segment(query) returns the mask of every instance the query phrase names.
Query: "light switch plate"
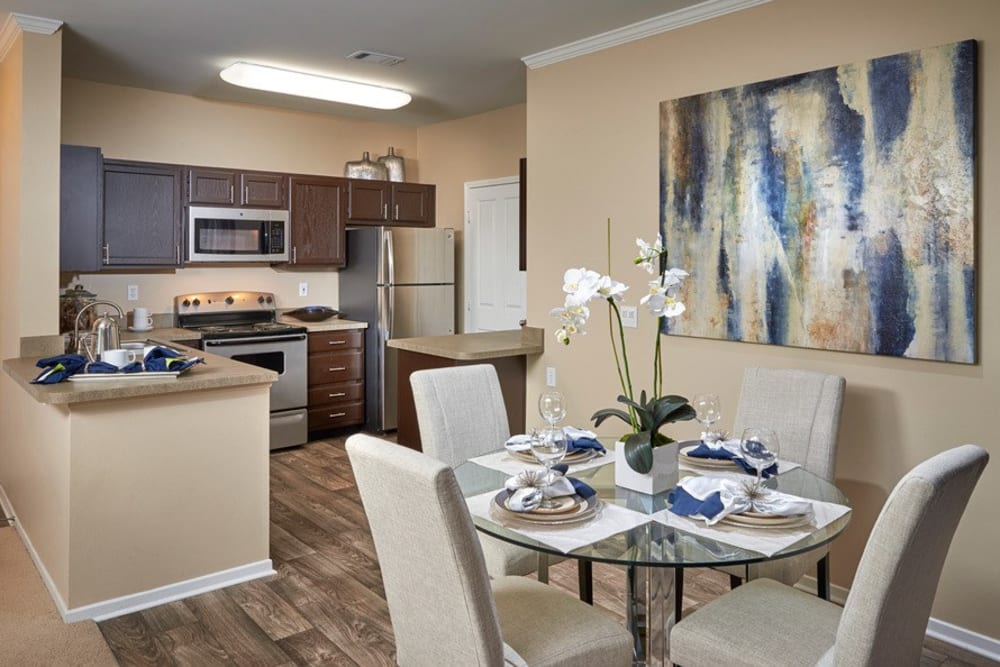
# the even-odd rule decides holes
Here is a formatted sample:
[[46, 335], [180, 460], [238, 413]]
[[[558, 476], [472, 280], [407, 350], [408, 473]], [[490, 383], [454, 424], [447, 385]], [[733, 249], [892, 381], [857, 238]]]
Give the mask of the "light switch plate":
[[622, 321], [622, 326], [632, 328], [637, 328], [637, 308], [633, 306], [622, 306], [620, 309]]
[[299, 296], [308, 296], [308, 283], [302, 281], [299, 285]]
[[553, 367], [546, 367], [546, 385], [550, 387], [556, 387], [556, 369]]
[[139, 298], [139, 290], [137, 285], [127, 285], [127, 301], [137, 301]]

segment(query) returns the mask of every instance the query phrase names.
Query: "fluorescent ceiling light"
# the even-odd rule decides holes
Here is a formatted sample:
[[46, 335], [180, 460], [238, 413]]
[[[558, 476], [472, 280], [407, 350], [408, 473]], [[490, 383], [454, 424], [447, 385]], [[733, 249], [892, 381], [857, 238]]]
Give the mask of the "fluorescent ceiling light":
[[405, 92], [373, 85], [340, 80], [323, 76], [243, 62], [238, 62], [221, 71], [220, 77], [230, 84], [255, 89], [381, 109], [397, 109], [409, 103], [412, 98]]

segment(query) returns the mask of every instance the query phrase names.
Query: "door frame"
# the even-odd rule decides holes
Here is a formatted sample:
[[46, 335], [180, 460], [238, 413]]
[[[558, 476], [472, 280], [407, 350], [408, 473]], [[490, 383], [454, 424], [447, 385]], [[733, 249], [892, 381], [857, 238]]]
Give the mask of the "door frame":
[[511, 176], [464, 182], [463, 212], [463, 250], [461, 316], [461, 333], [469, 332], [469, 315], [472, 305], [470, 297], [472, 291], [471, 282], [469, 278], [473, 258], [470, 231], [471, 218], [470, 195], [474, 189], [506, 185], [520, 185], [520, 177], [517, 173]]

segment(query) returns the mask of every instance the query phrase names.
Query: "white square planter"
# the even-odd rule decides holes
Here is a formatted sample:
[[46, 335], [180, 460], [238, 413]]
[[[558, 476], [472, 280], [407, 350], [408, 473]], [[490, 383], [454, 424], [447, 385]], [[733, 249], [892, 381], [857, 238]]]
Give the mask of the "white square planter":
[[624, 444], [619, 440], [615, 445], [615, 482], [618, 486], [649, 495], [662, 493], [674, 487], [679, 480], [678, 459], [679, 446], [677, 442], [653, 448], [653, 466], [649, 473], [643, 474], [634, 471], [627, 463], [624, 453]]

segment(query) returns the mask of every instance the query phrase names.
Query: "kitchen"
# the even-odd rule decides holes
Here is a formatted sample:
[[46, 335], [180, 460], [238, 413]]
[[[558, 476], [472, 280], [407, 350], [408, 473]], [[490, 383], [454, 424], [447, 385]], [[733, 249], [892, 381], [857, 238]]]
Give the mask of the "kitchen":
[[[27, 220], [56, 220], [59, 213], [45, 175], [57, 171], [59, 143], [98, 146], [113, 158], [308, 174], [340, 175], [343, 164], [367, 151], [377, 156], [392, 144], [407, 160], [407, 179], [437, 185], [437, 226], [462, 227], [462, 183], [512, 174], [518, 158], [531, 153], [531, 220], [545, 220], [529, 232], [528, 245], [536, 253], [554, 253], [553, 267], [537, 262], [528, 282], [533, 294], [558, 293], [559, 276], [565, 267], [604, 261], [603, 220], [611, 214], [623, 231], [614, 241], [621, 248], [654, 229], [656, 216], [655, 104], [664, 99], [968, 37], [990, 42], [996, 31], [986, 2], [970, 2], [968, 13], [949, 12], [930, 3], [889, 2], [877, 9], [863, 2], [795, 4], [778, 0], [746, 13], [749, 24], [722, 18], [654, 39], [529, 72], [528, 105], [517, 105], [463, 119], [415, 127], [252, 106], [61, 77], [60, 57], [38, 38], [24, 45], [24, 78], [36, 84], [3, 110], [23, 125], [22, 142], [33, 147], [33, 162], [22, 157], [12, 171], [31, 172], [22, 185], [6, 182], [0, 207], [26, 221], [5, 240], [0, 264], [5, 288], [15, 295], [0, 326], [5, 358], [18, 355], [18, 339], [52, 333], [56, 308], [35, 309], [33, 304], [52, 303], [60, 290], [81, 280], [92, 291], [126, 306], [128, 285], [138, 285], [141, 305], [157, 313], [170, 312], [174, 296], [206, 290], [244, 289], [274, 292], [283, 309], [318, 303], [340, 307], [339, 273], [328, 269], [280, 270], [269, 267], [186, 268], [175, 271], [58, 277], [57, 262], [44, 253], [57, 244], [56, 231]], [[835, 548], [833, 580], [849, 584], [867, 525], [901, 467], [956, 439], [988, 443], [992, 431], [986, 416], [997, 399], [995, 350], [983, 342], [983, 364], [966, 368], [671, 337], [668, 351], [668, 382], [696, 389], [710, 367], [714, 376], [735, 377], [734, 371], [755, 363], [841, 370], [858, 392], [848, 396], [843, 458], [838, 464], [838, 479], [858, 505], [858, 529]], [[955, 625], [995, 636], [996, 601], [991, 562], [983, 555], [995, 551], [996, 539], [971, 528], [957, 537], [933, 615]], [[597, 383], [615, 384], [607, 372], [575, 367], [554, 349], [529, 368], [529, 394], [543, 385], [545, 365], [559, 366], [560, 381], [581, 414], [607, 400], [586, 392]], [[994, 98], [986, 86], [981, 103], [983, 176], [995, 163]], [[970, 508], [969, 525], [988, 525], [996, 484], [986, 484], [987, 492]], [[540, 326], [557, 298], [536, 298], [529, 306], [529, 321]], [[928, 385], [960, 398], [943, 419]], [[980, 195], [982, 221], [998, 209], [985, 186]], [[983, 224], [981, 255], [986, 261], [998, 247]], [[984, 314], [982, 341], [994, 340], [995, 316]], [[733, 405], [735, 380], [719, 379], [721, 395]], [[758, 47], [771, 41], [783, 43], [786, 52], [768, 55]], [[984, 73], [996, 69], [995, 49], [985, 49]], [[984, 271], [980, 288], [990, 293], [997, 281]], [[704, 44], [726, 45], [730, 50], [704, 52]], [[308, 296], [298, 297], [299, 282], [308, 282]], [[8, 424], [4, 438], [19, 437]]]

